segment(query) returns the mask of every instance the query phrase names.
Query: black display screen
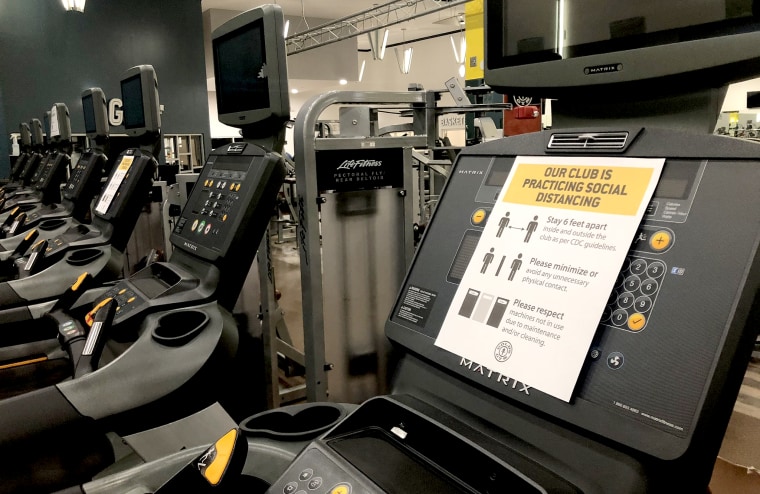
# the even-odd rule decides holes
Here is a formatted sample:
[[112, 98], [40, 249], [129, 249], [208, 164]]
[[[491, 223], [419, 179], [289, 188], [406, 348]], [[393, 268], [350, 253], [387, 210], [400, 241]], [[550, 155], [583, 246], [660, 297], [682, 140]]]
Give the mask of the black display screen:
[[131, 129], [140, 128], [145, 126], [145, 120], [142, 88], [140, 75], [138, 74], [121, 82], [121, 88], [124, 118], [123, 122], [125, 129]]
[[734, 2], [732, 6], [723, 1], [705, 0], [685, 0], [677, 2], [663, 2], [656, 0], [632, 1], [624, 0], [539, 0], [528, 2], [512, 0], [489, 0], [489, 44], [487, 56], [490, 66], [511, 66], [621, 51], [739, 33], [750, 30], [757, 19], [753, 13], [752, 2]]
[[215, 170], [246, 172], [250, 167], [251, 163], [249, 159], [241, 159], [240, 157], [232, 156], [218, 156], [215, 160], [211, 168]]
[[270, 107], [269, 90], [269, 79], [266, 55], [263, 21], [260, 19], [249, 24], [224, 36], [214, 40], [214, 54], [217, 94], [218, 113], [223, 114], [262, 109]]
[[96, 128], [95, 113], [92, 95], [87, 95], [82, 98], [82, 102], [84, 117], [85, 128], [85, 132], [89, 134], [91, 133], [95, 133], [97, 129]]
[[448, 479], [439, 472], [433, 469], [431, 465], [378, 430], [369, 430], [364, 433], [330, 441], [330, 446], [376, 484], [385, 492], [391, 494], [425, 493], [448, 494], [458, 494], [472, 492]]

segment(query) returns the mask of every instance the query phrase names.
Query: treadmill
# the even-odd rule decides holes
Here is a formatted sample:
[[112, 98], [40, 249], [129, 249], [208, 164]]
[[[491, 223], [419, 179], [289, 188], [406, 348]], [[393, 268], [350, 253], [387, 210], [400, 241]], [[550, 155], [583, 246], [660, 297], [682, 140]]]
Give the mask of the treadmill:
[[45, 120], [48, 124], [47, 143], [48, 151], [37, 170], [32, 176], [30, 188], [17, 190], [12, 196], [5, 199], [0, 207], [0, 220], [4, 220], [3, 231], [22, 213], [27, 214], [41, 204], [48, 205], [61, 201], [61, 184], [66, 181], [66, 177], [70, 163], [71, 141], [71, 129], [68, 109], [64, 103], [55, 103]]
[[43, 153], [44, 140], [42, 130], [42, 125], [39, 119], [31, 119], [28, 124], [23, 122], [20, 127], [23, 144], [25, 133], [29, 131], [29, 150], [21, 168], [17, 167], [17, 175], [16, 180], [2, 187], [2, 196], [0, 196], [0, 207], [3, 207], [4, 199], [10, 198], [18, 193], [28, 193], [32, 190], [28, 188], [43, 159], [42, 151]]
[[0, 317], [5, 323], [0, 329], [0, 346], [39, 339], [40, 335], [28, 322], [37, 319], [51, 308], [57, 299], [86, 271], [100, 284], [121, 278], [125, 249], [149, 192], [157, 164], [154, 154], [161, 143], [157, 87], [154, 69], [149, 66], [137, 66], [127, 71], [122, 80], [122, 98], [125, 103], [125, 128], [140, 146], [127, 149], [118, 156], [93, 208], [91, 224], [73, 223], [62, 232], [51, 238], [44, 238], [31, 245], [36, 240], [31, 231], [3, 262], [4, 272], [7, 281], [0, 283]]
[[[63, 186], [61, 201], [50, 203], [43, 202], [26, 211], [22, 221], [13, 220], [0, 231], [0, 251], [13, 251], [26, 236], [26, 232], [34, 228], [38, 229], [38, 239], [48, 239], [53, 238], [75, 225], [89, 223], [91, 201], [100, 190], [103, 173], [108, 164], [107, 153], [109, 131], [105, 96], [100, 88], [90, 88], [81, 93], [85, 120], [85, 132], [91, 144], [80, 156], [78, 161], [72, 169], [69, 179]], [[37, 187], [46, 190], [50, 185], [41, 184]], [[51, 184], [57, 183], [54, 178], [47, 178]], [[56, 185], [56, 189], [60, 191], [60, 187]]]
[[20, 175], [26, 164], [26, 162], [29, 158], [32, 145], [31, 140], [31, 131], [28, 123], [22, 122], [19, 126], [19, 131], [20, 137], [19, 142], [21, 153], [12, 167], [8, 183], [0, 187], [0, 195], [3, 195], [11, 191], [20, 186], [18, 182]]
[[[262, 436], [247, 436], [248, 457], [244, 465], [213, 479], [220, 490], [229, 479], [230, 492], [308, 493], [618, 493], [705, 492], [758, 331], [760, 278], [760, 159], [756, 143], [672, 128], [671, 121], [692, 129], [711, 127], [698, 120], [714, 111], [716, 92], [690, 86], [691, 94], [659, 99], [664, 87], [686, 90], [683, 84], [726, 83], [755, 69], [760, 33], [753, 19], [723, 19], [722, 3], [710, 22], [647, 37], [629, 26], [656, 17], [656, 9], [643, 10], [624, 27], [631, 39], [561, 50], [525, 50], [525, 46], [543, 46], [524, 27], [541, 29], [556, 19], [532, 4], [516, 16], [513, 2], [486, 0], [487, 83], [513, 92], [533, 88], [542, 96], [578, 83], [574, 98], [560, 98], [553, 129], [480, 144], [460, 152], [386, 324], [386, 334], [401, 354], [390, 395], [371, 399], [304, 448], [280, 477], [269, 481]], [[582, 212], [596, 201], [577, 202], [567, 185], [522, 178], [528, 169], [582, 177], [578, 163], [640, 163], [642, 159], [663, 165], [652, 195], [636, 204], [641, 218], [622, 243], [587, 237]], [[518, 203], [535, 213], [511, 222], [500, 245], [512, 253], [543, 246], [550, 252], [583, 255], [622, 246], [620, 263], [595, 273], [609, 277], [608, 295], [586, 299], [578, 281], [593, 277], [581, 267], [528, 256], [502, 273], [496, 286], [482, 281], [494, 276], [499, 264], [485, 257], [498, 235], [499, 212]], [[566, 314], [550, 310], [567, 300], [566, 291], [577, 299], [575, 313], [589, 312], [593, 325], [564, 327], [564, 337], [589, 336], [577, 372], [558, 367], [550, 358], [531, 362], [539, 371], [516, 379], [514, 363], [526, 349], [549, 348]], [[84, 493], [159, 492], [173, 482], [167, 466], [163, 480], [156, 480], [157, 461], [120, 478], [109, 477], [83, 485]], [[614, 24], [622, 4], [608, 1], [596, 13], [577, 5], [568, 7], [569, 27]], [[566, 398], [536, 388], [541, 373], [570, 373], [571, 389]], [[197, 452], [164, 460], [181, 477], [184, 464], [195, 466], [199, 486], [211, 487]], [[441, 347], [442, 327], [457, 332], [462, 354], [483, 343], [484, 358], [479, 361]], [[235, 489], [240, 474], [272, 482], [268, 490]], [[542, 289], [558, 292], [538, 299], [526, 278], [542, 278], [532, 271], [550, 271]], [[287, 455], [285, 439], [280, 450], [268, 443], [272, 464]], [[527, 38], [520, 49], [503, 38], [516, 30]], [[562, 125], [585, 117], [601, 120], [580, 129]], [[504, 61], [497, 56], [509, 47], [517, 58]], [[560, 198], [541, 196], [544, 187], [554, 187]], [[568, 243], [553, 246], [556, 235], [567, 235]], [[641, 94], [648, 82], [661, 93]], [[675, 10], [667, 19], [689, 22]], [[509, 192], [524, 189], [520, 204]], [[296, 134], [307, 136], [313, 130], [297, 126]], [[680, 107], [692, 113], [673, 118]], [[537, 229], [529, 226], [535, 214], [540, 222]], [[492, 285], [504, 293], [484, 293]], [[510, 306], [497, 307], [502, 296]], [[625, 82], [636, 82], [637, 94]], [[504, 22], [520, 22], [509, 29]]]
[[[270, 104], [261, 107], [258, 85], [244, 87], [248, 98], [224, 99], [241, 90], [239, 70], [259, 69], [255, 57], [248, 67], [236, 56], [233, 64], [221, 63], [216, 67], [221, 87], [222, 121], [231, 121], [231, 109], [236, 109], [235, 123], [241, 127], [244, 140], [217, 148], [210, 155], [170, 237], [175, 250], [168, 262], [155, 262], [105, 291], [84, 292], [76, 303], [56, 306], [42, 319], [59, 334], [45, 354], [41, 341], [0, 349], [0, 356], [24, 363], [14, 369], [31, 374], [45, 372], [57, 353], [65, 353], [75, 378], [0, 401], [0, 451], [10, 452], [22, 447], [25, 454], [0, 466], [0, 493], [20, 488], [28, 492], [44, 492], [86, 481], [103, 468], [119, 469], [117, 448], [108, 448], [106, 430], [122, 438], [187, 417], [203, 410], [218, 400], [236, 420], [261, 410], [257, 393], [240, 393], [241, 382], [258, 389], [264, 380], [252, 380], [262, 368], [245, 329], [238, 329], [231, 312], [269, 222], [285, 173], [285, 162], [279, 153], [284, 143], [284, 129], [289, 117], [285, 51], [268, 50]], [[225, 57], [259, 41], [262, 29], [251, 31], [238, 21], [225, 26], [230, 33], [221, 49]], [[267, 6], [248, 13], [260, 22], [275, 23], [281, 33], [284, 18], [279, 7]], [[30, 479], [30, 472], [78, 459], [77, 467]], [[70, 439], [84, 437], [72, 456]], [[44, 405], [48, 411], [36, 417], [27, 413]], [[65, 298], [74, 298], [80, 289], [75, 285]], [[65, 436], [51, 445], [49, 437]], [[244, 115], [247, 123], [240, 125], [238, 116]], [[166, 435], [158, 435], [157, 441], [168, 441]]]

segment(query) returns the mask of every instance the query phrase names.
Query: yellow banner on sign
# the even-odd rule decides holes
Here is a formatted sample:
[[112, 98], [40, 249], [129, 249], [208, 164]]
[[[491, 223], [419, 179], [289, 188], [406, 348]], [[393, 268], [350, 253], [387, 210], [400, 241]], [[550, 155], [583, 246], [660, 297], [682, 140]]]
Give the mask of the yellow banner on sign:
[[121, 161], [117, 169], [121, 171], [125, 171], [129, 169], [131, 165], [134, 160], [134, 156], [124, 156]]
[[623, 167], [528, 164], [517, 163], [513, 178], [503, 198], [504, 202], [561, 209], [623, 215], [636, 215], [645, 195], [653, 172], [653, 168]]

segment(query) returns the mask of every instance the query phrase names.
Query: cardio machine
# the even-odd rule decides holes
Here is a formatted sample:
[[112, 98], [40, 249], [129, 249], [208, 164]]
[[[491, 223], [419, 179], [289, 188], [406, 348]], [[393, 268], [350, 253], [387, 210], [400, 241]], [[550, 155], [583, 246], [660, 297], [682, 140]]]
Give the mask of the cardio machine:
[[[4, 220], [3, 231], [10, 227], [23, 212], [24, 216], [41, 205], [48, 205], [61, 201], [60, 186], [65, 180], [70, 163], [71, 141], [71, 132], [68, 108], [64, 103], [56, 103], [46, 115], [45, 119], [47, 127], [47, 152], [31, 179], [31, 187], [17, 190], [11, 196], [0, 200], [0, 220]], [[16, 229], [24, 221], [19, 221], [16, 225]]]
[[35, 240], [32, 232], [28, 233], [4, 262], [6, 281], [0, 284], [0, 317], [5, 323], [0, 329], [0, 346], [37, 340], [41, 337], [33, 321], [49, 310], [60, 296], [87, 270], [98, 284], [121, 277], [125, 249], [151, 187], [153, 174], [157, 164], [153, 154], [160, 141], [157, 86], [153, 69], [149, 66], [139, 66], [128, 70], [121, 82], [122, 97], [125, 102], [125, 126], [127, 133], [135, 138], [140, 146], [127, 149], [118, 156], [93, 208], [91, 224], [84, 224], [68, 219], [64, 230], [54, 236], [38, 240], [32, 245], [28, 245]]
[[[461, 151], [386, 324], [386, 334], [402, 354], [390, 395], [371, 399], [303, 449], [280, 477], [265, 469], [288, 455], [283, 433], [279, 449], [258, 436], [247, 436], [248, 458], [236, 472], [226, 471], [217, 488], [243, 474], [271, 482], [268, 493], [551, 493], [706, 492], [713, 465], [752, 350], [760, 308], [760, 224], [758, 220], [760, 173], [757, 144], [706, 134], [710, 125], [699, 121], [715, 110], [715, 93], [695, 85], [727, 83], [754, 70], [759, 36], [754, 18], [726, 19], [722, 3], [707, 24], [676, 27], [644, 37], [641, 22], [656, 24], [656, 12], [645, 8], [621, 27], [616, 21], [622, 4], [607, 2], [593, 14], [584, 6], [568, 6], [558, 23], [568, 27], [566, 48], [536, 49], [557, 38], [554, 12], [497, 0], [486, 0], [487, 83], [504, 91], [560, 95], [555, 129], [498, 140]], [[568, 189], [569, 183], [518, 180], [534, 166], [560, 166], [569, 177], [571, 164], [633, 159], [662, 160], [661, 174], [651, 197], [640, 203], [642, 218], [626, 241], [616, 246], [586, 235], [582, 208], [596, 208], [593, 193]], [[598, 314], [568, 398], [533, 388], [540, 376], [514, 379], [511, 366], [527, 348], [551, 348], [561, 322], [559, 308], [567, 296], [563, 286], [582, 310]], [[573, 253], [621, 246], [621, 265], [608, 266], [612, 287], [600, 300], [585, 300], [579, 282], [591, 275], [582, 268], [539, 257], [532, 263], [527, 248], [549, 244], [560, 234], [574, 240], [550, 249]], [[188, 451], [137, 469], [128, 476], [106, 478], [83, 485], [84, 493], [157, 492], [171, 483], [172, 474], [197, 455]], [[483, 280], [495, 276], [499, 262], [481, 266], [497, 238], [511, 262], [525, 248], [525, 261], [502, 273], [496, 293]], [[484, 344], [480, 361], [438, 345], [444, 326], [462, 330], [460, 351], [470, 353], [466, 340]], [[500, 235], [497, 226], [506, 203], [528, 205], [534, 214], [515, 217]], [[610, 26], [617, 34], [609, 41], [606, 29], [595, 32], [599, 40], [586, 46], [590, 34], [576, 31], [591, 26]], [[534, 298], [541, 276], [526, 271], [548, 271], [545, 296]], [[592, 116], [598, 120], [578, 129], [562, 125]], [[556, 372], [556, 361], [536, 359], [535, 365]], [[652, 100], [634, 100], [629, 82]], [[525, 190], [521, 204], [509, 198], [512, 190]], [[662, 89], [691, 93], [659, 98]], [[528, 226], [534, 215], [542, 222], [535, 230]], [[296, 135], [313, 133], [297, 123]], [[701, 133], [672, 128], [680, 126], [703, 129]], [[198, 483], [214, 492], [207, 476]], [[675, 11], [666, 18], [688, 22]], [[156, 479], [159, 468], [167, 467], [163, 479]], [[562, 337], [582, 329], [574, 324]], [[731, 239], [729, 248], [713, 239]], [[557, 231], [548, 216], [560, 220]], [[505, 37], [520, 32], [520, 40]]]
[[[108, 165], [107, 152], [109, 131], [105, 96], [100, 88], [90, 88], [81, 93], [85, 120], [85, 132], [91, 144], [89, 148], [81, 154], [61, 192], [61, 202], [48, 203], [44, 200], [31, 209], [23, 211], [25, 215], [19, 220], [18, 215], [0, 230], [0, 251], [14, 251], [32, 229], [37, 228], [36, 239], [51, 239], [75, 225], [88, 223], [91, 201], [100, 190], [102, 176]], [[46, 190], [48, 186], [40, 183], [41, 190]], [[48, 179], [51, 183], [56, 183], [55, 179]]]
[[26, 156], [22, 155], [17, 162], [12, 171], [11, 182], [3, 186], [0, 190], [0, 202], [4, 199], [9, 198], [19, 193], [28, 193], [32, 191], [29, 188], [31, 182], [40, 165], [43, 158], [42, 151], [43, 153], [44, 140], [42, 132], [42, 125], [39, 119], [31, 119], [28, 124], [25, 122], [20, 124], [20, 130], [23, 148], [25, 142], [28, 142]]
[[[237, 327], [231, 313], [270, 218], [285, 172], [284, 160], [277, 151], [282, 150], [285, 125], [289, 118], [285, 51], [260, 46], [260, 35], [276, 23], [281, 33], [283, 23], [281, 9], [269, 6], [252, 14], [259, 24], [256, 30], [232, 22], [216, 71], [220, 86], [219, 97], [222, 121], [240, 126], [244, 140], [212, 150], [170, 237], [174, 250], [168, 262], [155, 262], [106, 290], [87, 291], [74, 303], [55, 307], [42, 319], [56, 329], [58, 341], [37, 342], [4, 349], [27, 357], [26, 371], [34, 367], [29, 350], [42, 351], [46, 363], [65, 351], [74, 379], [0, 401], [0, 449], [4, 452], [23, 447], [27, 456], [0, 468], [0, 475], [5, 481], [0, 490], [13, 488], [36, 492], [83, 482], [118, 459], [107, 446], [104, 434], [108, 430], [123, 437], [166, 424], [201, 410], [218, 400], [237, 420], [260, 409], [258, 393], [239, 393], [240, 382], [255, 390], [264, 383], [250, 379], [259, 368], [258, 356], [250, 352], [250, 335]], [[29, 481], [29, 471], [70, 458], [65, 440], [36, 454], [30, 445], [49, 444], [48, 437], [58, 434], [87, 437], [77, 454], [82, 466]], [[260, 98], [261, 85], [244, 85], [246, 98], [240, 98], [240, 71], [260, 71], [261, 57], [241, 64], [240, 49], [266, 52], [269, 79], [263, 86], [268, 102]], [[53, 413], [31, 418], [24, 412], [44, 402], [55, 408]]]
[[29, 158], [32, 145], [31, 140], [31, 131], [28, 123], [22, 122], [19, 126], [19, 144], [21, 153], [17, 158], [12, 167], [8, 183], [0, 187], [0, 194], [4, 195], [9, 192], [20, 186], [19, 182], [19, 178]]

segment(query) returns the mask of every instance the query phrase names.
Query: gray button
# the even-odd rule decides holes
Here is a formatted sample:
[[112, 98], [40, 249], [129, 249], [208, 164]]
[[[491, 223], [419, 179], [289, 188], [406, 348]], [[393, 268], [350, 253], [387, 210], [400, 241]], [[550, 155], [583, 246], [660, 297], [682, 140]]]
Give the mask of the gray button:
[[307, 468], [302, 471], [299, 475], [299, 480], [304, 481], [308, 480], [312, 477], [314, 472], [312, 468]]

